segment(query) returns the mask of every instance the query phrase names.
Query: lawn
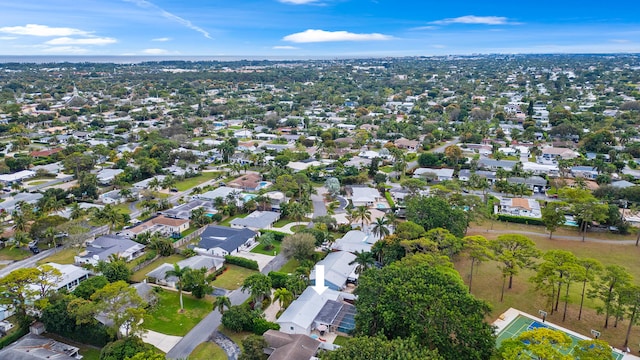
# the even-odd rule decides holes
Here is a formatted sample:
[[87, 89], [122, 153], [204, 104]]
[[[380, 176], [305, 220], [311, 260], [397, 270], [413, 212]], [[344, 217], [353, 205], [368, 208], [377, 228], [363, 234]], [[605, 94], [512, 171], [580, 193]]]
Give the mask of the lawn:
[[188, 357], [189, 360], [227, 360], [228, 358], [226, 354], [223, 349], [213, 342], [208, 341], [197, 346]]
[[343, 336], [338, 335], [334, 341], [333, 344], [335, 345], [344, 346], [351, 338]]
[[291, 227], [291, 231], [295, 233], [299, 232], [307, 228], [307, 225], [296, 225]]
[[167, 263], [172, 264], [185, 259], [185, 257], [179, 254], [175, 254], [168, 257], [161, 257], [157, 259], [148, 265], [139, 270], [133, 274], [130, 280], [134, 282], [142, 282], [145, 278], [146, 274], [153, 270], [162, 264]]
[[30, 256], [30, 252], [26, 250], [18, 248], [11, 249], [10, 247], [6, 247], [1, 249], [0, 250], [0, 260], [21, 260], [26, 258]]
[[299, 261], [295, 259], [292, 259], [285, 263], [279, 271], [281, 272], [288, 273], [294, 273], [296, 268], [300, 267], [299, 266]]
[[49, 180], [40, 180], [32, 181], [26, 184], [27, 187], [32, 186], [34, 186], [44, 184], [52, 181], [51, 179]]
[[221, 172], [203, 172], [201, 175], [183, 180], [175, 183], [174, 187], [181, 191], [185, 191], [189, 189], [197, 186], [205, 182], [210, 180], [215, 179], [220, 176]]
[[130, 214], [129, 205], [129, 203], [127, 202], [116, 205], [112, 206], [112, 207], [120, 213], [125, 214]]
[[274, 256], [274, 251], [276, 254], [280, 253], [281, 242], [276, 241], [272, 241], [272, 246], [274, 247], [269, 250], [265, 249], [264, 245], [260, 244], [252, 249], [251, 252], [253, 253], [257, 253], [272, 256]]
[[164, 334], [178, 336], [184, 336], [207, 315], [212, 311], [212, 303], [204, 299], [197, 299], [191, 295], [183, 294], [184, 307], [184, 311], [180, 313], [179, 295], [177, 291], [164, 290], [158, 293], [159, 299], [158, 303], [152, 308], [148, 310], [144, 317], [143, 327], [147, 329], [159, 332]]
[[78, 254], [77, 249], [71, 248], [64, 248], [66, 249], [59, 248], [56, 252], [45, 258], [38, 261], [36, 264], [39, 265], [50, 262], [61, 264], [74, 264], [74, 256]]
[[391, 166], [387, 165], [389, 166], [384, 166], [378, 169], [381, 171], [387, 174], [388, 174], [394, 171], [393, 166]]
[[[488, 262], [480, 265], [474, 273], [472, 293], [479, 298], [488, 301], [492, 306], [492, 311], [487, 320], [493, 321], [502, 313], [511, 307], [537, 316], [538, 310], [543, 309], [549, 311], [548, 320], [584, 335], [589, 336], [591, 328], [602, 332], [601, 338], [609, 342], [612, 346], [620, 348], [624, 340], [628, 322], [623, 320], [617, 327], [611, 326], [607, 329], [603, 329], [604, 316], [598, 315], [595, 309], [599, 302], [586, 298], [582, 316], [582, 320], [577, 320], [580, 298], [581, 284], [573, 284], [570, 288], [568, 312], [566, 321], [562, 323], [563, 309], [563, 303], [562, 299], [558, 312], [551, 314], [549, 306], [546, 302], [546, 298], [538, 293], [529, 279], [536, 273], [532, 270], [524, 270], [514, 277], [513, 288], [505, 291], [504, 301], [500, 303], [500, 295], [502, 283], [502, 276], [496, 262]], [[540, 236], [528, 236], [536, 243], [538, 248], [543, 251], [554, 249], [571, 251], [580, 258], [595, 258], [602, 262], [605, 266], [615, 264], [623, 266], [633, 275], [636, 285], [640, 284], [640, 267], [631, 264], [637, 264], [637, 260], [640, 255], [640, 247], [614, 243], [600, 243], [549, 239], [547, 235], [542, 233], [543, 227], [526, 226], [519, 224], [509, 224], [508, 227], [514, 230], [533, 231], [541, 232]], [[455, 263], [456, 267], [464, 279], [468, 284], [470, 264], [466, 258], [460, 256]], [[481, 235], [491, 239], [496, 238], [499, 234], [487, 232], [487, 225], [471, 227], [466, 235]], [[637, 339], [640, 335], [640, 327], [636, 326], [632, 330], [631, 339]], [[595, 237], [600, 235], [604, 238], [614, 234], [589, 233], [588, 237]], [[632, 350], [637, 351], [637, 341], [631, 340]], [[573, 234], [577, 233], [567, 230]], [[498, 227], [497, 223], [494, 228]]]
[[253, 274], [257, 273], [257, 271], [241, 267], [234, 265], [227, 265], [226, 270], [214, 281], [212, 283], [213, 286], [230, 290], [234, 290], [240, 288], [245, 278]]

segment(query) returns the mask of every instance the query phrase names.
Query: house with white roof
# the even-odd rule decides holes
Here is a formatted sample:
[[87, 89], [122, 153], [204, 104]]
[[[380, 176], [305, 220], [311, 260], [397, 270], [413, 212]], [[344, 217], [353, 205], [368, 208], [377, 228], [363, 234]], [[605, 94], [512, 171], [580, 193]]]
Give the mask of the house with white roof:
[[120, 169], [102, 169], [97, 175], [97, 179], [99, 183], [103, 185], [107, 185], [111, 183], [117, 175], [118, 175], [124, 172], [124, 170]]
[[271, 211], [255, 211], [243, 218], [234, 218], [230, 223], [231, 228], [242, 229], [244, 228], [256, 231], [262, 229], [271, 229], [273, 225], [280, 217], [280, 213]]
[[503, 198], [498, 205], [495, 205], [496, 209], [495, 208], [495, 213], [508, 215], [534, 218], [538, 219], [542, 217], [541, 212], [540, 204], [534, 199], [522, 198]]
[[327, 289], [319, 295], [312, 287], [308, 287], [282, 314], [276, 321], [280, 326], [280, 331], [289, 334], [301, 334], [310, 335], [312, 330], [321, 329], [325, 331], [335, 332], [350, 333], [354, 328], [355, 306], [345, 302], [345, 300], [354, 300], [354, 295]]
[[213, 202], [217, 198], [227, 199], [228, 197], [232, 196], [236, 199], [240, 193], [240, 190], [235, 188], [224, 186], [222, 186], [215, 189], [202, 194], [194, 195], [193, 198]]
[[443, 169], [429, 168], [419, 168], [414, 171], [413, 178], [427, 178], [433, 175], [438, 182], [451, 180], [453, 179], [454, 169], [442, 168]]
[[108, 234], [99, 237], [92, 241], [87, 241], [85, 250], [73, 258], [76, 264], [90, 264], [95, 266], [101, 261], [109, 261], [110, 255], [114, 254], [125, 259], [127, 261], [133, 260], [143, 255], [144, 253], [145, 246], [122, 236]]
[[0, 174], [0, 183], [3, 183], [5, 186], [14, 183], [19, 182], [17, 183], [24, 181], [24, 180], [35, 176], [37, 172], [30, 170], [23, 170], [10, 174]]
[[89, 271], [81, 267], [69, 264], [46, 263], [45, 265], [48, 265], [60, 271], [61, 275], [59, 278], [55, 279], [55, 287], [57, 291], [64, 289], [68, 291], [72, 291], [83, 281], [89, 278], [91, 274]]
[[160, 183], [164, 180], [166, 176], [164, 175], [156, 175], [156, 176], [137, 182], [133, 184], [133, 188], [134, 187], [138, 189], [149, 189], [149, 183], [155, 179], [157, 179]]
[[360, 186], [350, 186], [352, 187], [347, 187], [347, 191], [351, 193], [351, 197], [352, 203], [354, 207], [361, 206], [373, 206], [375, 202], [380, 201], [381, 197], [380, 193], [377, 189], [368, 187]]
[[[329, 289], [340, 291], [345, 289], [347, 283], [357, 283], [358, 275], [355, 271], [358, 265], [358, 264], [352, 262], [356, 259], [356, 255], [346, 251], [330, 252], [323, 260], [319, 261], [316, 265], [320, 265], [324, 266], [325, 284]], [[315, 285], [316, 273], [314, 268], [311, 272], [309, 278], [312, 284]]]
[[358, 252], [367, 252], [371, 251], [372, 246], [376, 241], [373, 235], [364, 232], [359, 230], [350, 230], [341, 238], [333, 242], [331, 249], [335, 251], [344, 251], [353, 253]]
[[[224, 259], [209, 256], [197, 255], [180, 261], [176, 263], [181, 269], [187, 267], [193, 270], [206, 269], [207, 274], [220, 269], [224, 263]], [[164, 263], [145, 275], [146, 277], [151, 282], [165, 286], [175, 288], [179, 278], [172, 276], [166, 277], [167, 272], [174, 269], [174, 264]]]

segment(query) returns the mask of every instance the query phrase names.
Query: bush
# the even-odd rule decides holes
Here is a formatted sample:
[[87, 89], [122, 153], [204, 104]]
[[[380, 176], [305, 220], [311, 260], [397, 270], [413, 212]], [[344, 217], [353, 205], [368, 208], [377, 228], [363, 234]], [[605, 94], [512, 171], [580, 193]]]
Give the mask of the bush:
[[227, 267], [226, 265], [223, 265], [220, 269], [215, 271], [215, 272], [208, 275], [207, 277], [207, 281], [210, 282], [216, 280], [217, 277], [226, 271]]
[[281, 232], [270, 230], [261, 230], [261, 234], [263, 235], [268, 234], [272, 234], [275, 241], [281, 242], [288, 234], [283, 233]]
[[229, 255], [225, 256], [225, 261], [229, 264], [231, 264], [246, 268], [253, 270], [259, 270], [259, 266], [257, 262], [257, 261]]
[[289, 279], [289, 275], [287, 273], [281, 272], [272, 271], [268, 273], [268, 275], [271, 280], [272, 284], [272, 288], [277, 289], [282, 288], [286, 288], [287, 280]]
[[535, 225], [545, 225], [543, 221], [540, 219], [531, 218], [518, 216], [499, 214], [498, 216], [498, 220], [503, 221], [522, 224]]
[[259, 335], [263, 335], [266, 331], [271, 329], [274, 330], [278, 330], [280, 329], [280, 325], [276, 323], [270, 322], [265, 319], [261, 317], [256, 317], [253, 321], [253, 325], [251, 330], [254, 334]]
[[1, 349], [9, 345], [28, 333], [29, 331], [28, 327], [26, 326], [25, 326], [18, 329], [9, 335], [4, 337], [5, 338], [0, 339], [0, 349]]
[[137, 353], [149, 351], [155, 351], [155, 349], [152, 345], [144, 343], [140, 338], [131, 336], [129, 337], [115, 341], [106, 345], [102, 350], [100, 356], [100, 360], [119, 360], [135, 356]]
[[391, 209], [395, 209], [396, 207], [395, 203], [392, 198], [391, 194], [389, 192], [385, 192], [385, 197]]

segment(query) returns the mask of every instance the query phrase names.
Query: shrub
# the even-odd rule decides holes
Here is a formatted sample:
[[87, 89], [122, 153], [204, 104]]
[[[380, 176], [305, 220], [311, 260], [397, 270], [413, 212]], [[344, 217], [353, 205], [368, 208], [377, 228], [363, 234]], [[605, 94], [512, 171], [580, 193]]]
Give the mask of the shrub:
[[266, 331], [271, 329], [275, 330], [279, 330], [280, 329], [280, 325], [276, 323], [270, 322], [265, 319], [260, 317], [257, 317], [253, 319], [253, 325], [251, 330], [254, 334], [259, 335], [263, 335]]
[[210, 282], [216, 280], [217, 277], [226, 271], [227, 267], [226, 265], [223, 265], [220, 269], [215, 271], [215, 272], [208, 275], [206, 280]]
[[268, 234], [272, 234], [275, 241], [281, 242], [288, 234], [272, 230], [261, 230], [261, 234], [263, 235]]
[[537, 225], [545, 225], [543, 221], [540, 219], [531, 218], [518, 216], [499, 214], [498, 216], [498, 220], [503, 221], [522, 224]]
[[15, 331], [9, 335], [1, 339], [0, 340], [0, 349], [4, 348], [28, 333], [29, 331], [28, 327], [24, 326]]
[[268, 275], [271, 280], [272, 284], [272, 288], [277, 289], [282, 288], [286, 288], [287, 280], [289, 279], [289, 275], [287, 273], [281, 272], [272, 271], [268, 273]]
[[257, 261], [229, 255], [228, 254], [225, 258], [225, 259], [228, 264], [231, 264], [246, 268], [253, 270], [259, 270], [259, 266], [257, 262]]

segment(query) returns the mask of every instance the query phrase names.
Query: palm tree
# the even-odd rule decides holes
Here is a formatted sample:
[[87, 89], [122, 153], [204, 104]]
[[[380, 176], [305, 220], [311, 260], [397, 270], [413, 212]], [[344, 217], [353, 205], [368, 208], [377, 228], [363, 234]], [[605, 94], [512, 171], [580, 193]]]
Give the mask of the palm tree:
[[364, 228], [365, 222], [369, 223], [371, 219], [371, 212], [366, 206], [362, 205], [355, 208], [354, 214], [354, 218], [356, 221], [360, 220], [362, 225], [362, 230], [364, 230]]
[[16, 231], [25, 232], [27, 228], [27, 218], [22, 212], [15, 210], [12, 212], [12, 217], [14, 221], [14, 228]]
[[372, 252], [363, 251], [361, 252], [355, 251], [356, 258], [348, 264], [351, 265], [358, 264], [355, 270], [356, 274], [361, 274], [366, 270], [370, 268], [375, 264], [375, 260]]
[[28, 246], [31, 241], [31, 239], [28, 233], [20, 231], [18, 231], [14, 234], [13, 243], [11, 246], [11, 249], [22, 248], [24, 248], [29, 247]]
[[241, 292], [249, 291], [251, 295], [251, 299], [257, 304], [260, 304], [265, 297], [270, 295], [271, 291], [271, 281], [269, 277], [263, 274], [258, 273], [248, 276], [244, 281], [241, 288]]
[[176, 263], [174, 263], [174, 269], [167, 271], [165, 275], [165, 279], [172, 276], [176, 277], [178, 279], [177, 286], [179, 292], [180, 306], [182, 312], [184, 310], [182, 293], [183, 287], [183, 280], [185, 276], [190, 269], [190, 268], [186, 267], [182, 268]]
[[389, 220], [385, 217], [381, 217], [377, 218], [374, 224], [372, 231], [373, 235], [378, 238], [383, 238], [389, 235], [390, 235], [389, 222]]
[[333, 202], [329, 202], [326, 207], [327, 209], [327, 214], [329, 215], [333, 215], [335, 214], [335, 210], [338, 208], [339, 204], [339, 202], [337, 201], [331, 201]]
[[213, 310], [217, 309], [220, 313], [220, 314], [224, 314], [224, 310], [225, 308], [229, 309], [231, 307], [231, 303], [230, 299], [226, 296], [218, 296], [214, 301], [213, 306]]
[[52, 227], [47, 227], [44, 232], [43, 235], [49, 245], [52, 243], [53, 243], [54, 247], [55, 248], [57, 244], [56, 244], [55, 240], [57, 233], [56, 229]]
[[285, 288], [280, 288], [275, 291], [273, 297], [273, 301], [278, 300], [281, 308], [286, 308], [290, 305], [293, 300], [293, 293], [287, 289]]
[[83, 216], [84, 216], [84, 209], [76, 202], [75, 202], [71, 205], [70, 210], [71, 208], [70, 218], [73, 220], [80, 218]]
[[155, 177], [149, 181], [148, 184], [149, 189], [154, 190], [156, 190], [162, 185], [157, 177]]

